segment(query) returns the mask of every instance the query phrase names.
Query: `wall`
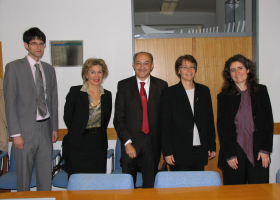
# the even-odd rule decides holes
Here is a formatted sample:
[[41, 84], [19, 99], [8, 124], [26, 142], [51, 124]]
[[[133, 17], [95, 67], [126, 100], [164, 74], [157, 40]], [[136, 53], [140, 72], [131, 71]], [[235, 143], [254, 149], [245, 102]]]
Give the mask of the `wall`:
[[[50, 0], [46, 1], [28, 0], [10, 0], [8, 1], [0, 0], [0, 41], [2, 42], [3, 62], [3, 67], [9, 62], [16, 59], [23, 58], [27, 53], [23, 45], [22, 36], [23, 32], [31, 27], [37, 26], [46, 34], [47, 40], [47, 46], [42, 60], [50, 63], [50, 55], [49, 40], [83, 40], [84, 44], [84, 61], [91, 57], [103, 58], [106, 62], [109, 68], [109, 77], [104, 82], [104, 87], [112, 92], [114, 102], [118, 81], [132, 75], [132, 32], [131, 9], [131, 1], [125, 0], [116, 1], [112, 0], [101, 1], [95, 0]], [[59, 128], [66, 128], [63, 119], [63, 114], [65, 98], [71, 86], [82, 84], [81, 74], [81, 67], [56, 67], [57, 80], [58, 84], [59, 108]], [[109, 127], [113, 127], [112, 118]]]
[[[280, 40], [279, 36], [280, 28], [274, 19], [279, 19], [280, 17], [279, 9], [280, 5], [280, 0], [272, 0], [266, 1], [258, 0], [259, 8], [259, 59], [259, 75], [260, 83], [266, 85], [268, 89], [272, 105], [274, 120], [276, 122], [280, 122], [280, 94], [279, 89], [280, 81], [279, 77], [280, 73], [279, 62], [279, 52]], [[280, 135], [274, 135], [274, 144], [272, 156], [272, 164], [270, 170], [270, 181], [275, 180], [275, 176], [277, 171], [280, 167]]]

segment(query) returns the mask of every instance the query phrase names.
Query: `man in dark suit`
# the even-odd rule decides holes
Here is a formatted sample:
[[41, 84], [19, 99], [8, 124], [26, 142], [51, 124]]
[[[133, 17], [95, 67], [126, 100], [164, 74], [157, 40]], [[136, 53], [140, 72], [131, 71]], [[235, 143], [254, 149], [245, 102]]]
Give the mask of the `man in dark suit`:
[[39, 28], [32, 28], [24, 32], [23, 37], [24, 45], [29, 54], [25, 58], [16, 60], [6, 65], [4, 81], [4, 92], [6, 115], [10, 137], [13, 139], [13, 150], [16, 164], [17, 178], [17, 191], [28, 191], [31, 180], [32, 170], [35, 163], [37, 190], [51, 190], [51, 184], [52, 178], [51, 173], [52, 167], [52, 142], [56, 141], [58, 137], [58, 109], [57, 86], [55, 70], [51, 65], [41, 61], [44, 51], [46, 39], [45, 35]]
[[141, 171], [143, 179], [143, 188], [153, 188], [155, 176], [157, 172], [161, 151], [161, 121], [160, 116], [163, 92], [168, 86], [166, 82], [150, 75], [150, 73], [154, 67], [152, 54], [145, 52], [139, 52], [134, 55], [133, 60], [133, 65], [136, 76], [131, 77], [121, 81], [118, 84], [118, 89], [115, 102], [115, 108], [114, 125], [121, 143], [121, 156], [122, 172], [132, 174], [134, 181], [135, 186], [137, 171]]

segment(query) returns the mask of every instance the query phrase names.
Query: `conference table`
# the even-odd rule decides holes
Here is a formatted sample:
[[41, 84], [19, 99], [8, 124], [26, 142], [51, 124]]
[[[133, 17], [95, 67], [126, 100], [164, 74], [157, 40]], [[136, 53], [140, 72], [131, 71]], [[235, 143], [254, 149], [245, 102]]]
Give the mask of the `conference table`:
[[50, 197], [56, 197], [57, 200], [66, 200], [99, 199], [106, 200], [110, 199], [123, 200], [144, 200], [155, 199], [168, 200], [175, 199], [177, 200], [184, 199], [193, 200], [191, 199], [200, 200], [198, 199], [205, 200], [234, 200], [280, 200], [280, 184], [256, 184], [254, 185], [243, 185], [221, 186], [194, 187], [176, 188], [147, 189], [114, 190], [95, 190], [73, 191], [40, 191], [22, 192], [0, 193], [0, 199], [7, 198], [27, 198]]

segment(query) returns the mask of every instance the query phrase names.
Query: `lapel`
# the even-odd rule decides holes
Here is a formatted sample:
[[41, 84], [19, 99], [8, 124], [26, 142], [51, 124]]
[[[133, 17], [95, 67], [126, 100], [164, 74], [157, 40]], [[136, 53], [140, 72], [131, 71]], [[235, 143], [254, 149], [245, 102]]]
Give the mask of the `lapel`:
[[[101, 94], [101, 107], [103, 105], [107, 105], [106, 101], [107, 102], [106, 94], [105, 92], [102, 96]], [[101, 127], [103, 123], [103, 122], [105, 115], [104, 117], [105, 110], [103, 110], [107, 108], [104, 106], [102, 107], [101, 108]]]
[[148, 108], [152, 103], [156, 98], [157, 88], [157, 86], [155, 80], [155, 78], [154, 77], [150, 75], [150, 84], [149, 93], [148, 104]]
[[81, 102], [82, 103], [84, 108], [87, 112], [88, 117], [89, 115], [89, 101], [88, 97], [89, 97], [87, 92], [78, 91], [80, 92]]
[[31, 86], [34, 90], [36, 93], [36, 88], [33, 75], [31, 70], [30, 65], [26, 57], [22, 59], [22, 66], [21, 66]]
[[194, 82], [195, 86], [194, 101], [194, 106], [193, 104], [194, 108], [194, 113], [195, 113], [194, 115], [198, 114], [200, 106], [199, 106], [202, 99], [200, 98], [203, 98], [203, 94], [201, 94], [200, 88], [198, 84]]
[[[254, 109], [257, 104], [257, 99], [258, 101], [257, 95], [250, 95], [251, 99], [251, 102], [252, 112], [256, 111], [254, 110], [256, 109]], [[253, 114], [254, 114], [254, 113], [253, 112]]]
[[41, 61], [42, 66], [44, 73], [46, 85], [46, 90], [48, 94], [49, 90], [50, 79], [48, 75], [49, 75], [48, 72], [48, 70], [44, 63]]
[[185, 112], [188, 113], [192, 118], [194, 117], [193, 114], [191, 107], [191, 106], [188, 96], [184, 87], [181, 81], [177, 84], [178, 88], [179, 99], [182, 99], [182, 108], [187, 111]]
[[140, 95], [137, 83], [136, 76], [135, 76], [131, 78], [131, 82], [130, 87], [132, 92], [137, 100], [142, 107], [142, 101], [141, 103]]
[[237, 113], [240, 105], [241, 99], [241, 94], [238, 94], [238, 93], [237, 89], [233, 95], [229, 95], [231, 99], [229, 107], [230, 105], [232, 109], [232, 117], [235, 119]]

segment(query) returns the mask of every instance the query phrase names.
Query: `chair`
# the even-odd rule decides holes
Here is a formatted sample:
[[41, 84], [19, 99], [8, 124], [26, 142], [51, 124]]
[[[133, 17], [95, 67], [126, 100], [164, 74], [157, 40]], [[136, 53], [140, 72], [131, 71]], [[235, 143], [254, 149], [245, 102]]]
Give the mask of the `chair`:
[[[60, 170], [54, 177], [52, 181], [52, 185], [55, 187], [62, 188], [67, 188], [68, 180], [68, 173], [66, 172], [62, 169], [60, 169]], [[113, 149], [109, 149], [107, 152], [107, 159], [113, 158], [112, 159], [112, 171], [113, 169], [114, 151]], [[62, 161], [62, 166], [64, 163], [64, 161]]]
[[[115, 153], [115, 170], [111, 173], [114, 174], [122, 174], [122, 169], [120, 165], [121, 151], [121, 143], [118, 137], [116, 144]], [[142, 187], [143, 183], [142, 174], [141, 172], [137, 172], [136, 184], [134, 185], [138, 188], [139, 187]]]
[[[15, 190], [17, 190], [17, 182], [16, 167], [15, 160], [13, 152], [13, 148], [11, 148], [10, 157], [10, 164], [8, 172], [1, 176], [0, 179], [0, 189]], [[35, 187], [36, 187], [36, 175], [35, 168], [34, 166], [32, 173], [31, 179], [30, 188]], [[53, 155], [52, 157], [54, 163], [55, 155], [57, 154], [57, 150], [53, 150]], [[61, 151], [59, 150], [58, 150], [59, 152]]]
[[178, 171], [174, 172], [161, 172], [157, 173], [154, 187], [157, 188], [168, 188], [183, 187], [187, 187], [208, 186], [218, 186], [222, 185], [221, 179], [219, 173], [212, 171]]
[[[13, 190], [17, 190], [17, 182], [16, 167], [15, 160], [13, 152], [13, 148], [11, 148], [10, 157], [10, 166], [8, 172], [1, 176], [0, 179], [0, 188], [2, 189]], [[31, 179], [30, 188], [37, 186], [36, 185], [36, 174], [34, 168], [33, 170]]]
[[277, 178], [276, 183], [280, 183], [280, 168], [277, 173]]
[[127, 174], [73, 174], [69, 179], [67, 190], [103, 190], [122, 189], [134, 189], [133, 177], [131, 175]]
[[7, 164], [6, 171], [8, 169], [8, 165], [9, 161], [8, 153], [6, 151], [2, 151], [0, 154], [0, 163], [1, 161], [0, 166], [0, 177], [2, 175], [4, 168], [4, 158], [7, 157]]

